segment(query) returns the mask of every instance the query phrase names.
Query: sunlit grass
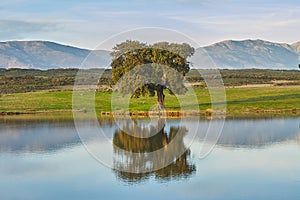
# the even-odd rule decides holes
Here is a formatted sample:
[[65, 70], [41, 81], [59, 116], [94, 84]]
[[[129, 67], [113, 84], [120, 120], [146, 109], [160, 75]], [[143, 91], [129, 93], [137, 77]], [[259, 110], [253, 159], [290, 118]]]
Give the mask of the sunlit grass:
[[[246, 112], [255, 112], [258, 110], [277, 110], [300, 109], [300, 86], [294, 87], [285, 86], [287, 87], [275, 87], [253, 88], [226, 88], [227, 103], [227, 113], [234, 115], [237, 115]], [[72, 91], [41, 91], [37, 92], [20, 93], [0, 95], [0, 112], [17, 111], [72, 111]], [[211, 107], [209, 92], [207, 89], [195, 89], [194, 91], [198, 99], [198, 104], [191, 100], [191, 91], [179, 98], [184, 102], [186, 110], [194, 110], [200, 108], [201, 111]], [[148, 111], [156, 105], [156, 96], [152, 97], [143, 97], [135, 99], [130, 99], [129, 108], [130, 111]], [[110, 111], [111, 107], [111, 92], [97, 92], [95, 98], [96, 111]], [[165, 104], [166, 108], [170, 110], [180, 110], [181, 107], [176, 96], [169, 94], [166, 91]], [[87, 111], [90, 109], [91, 105], [86, 106]], [[225, 102], [220, 102], [218, 103], [222, 104]]]

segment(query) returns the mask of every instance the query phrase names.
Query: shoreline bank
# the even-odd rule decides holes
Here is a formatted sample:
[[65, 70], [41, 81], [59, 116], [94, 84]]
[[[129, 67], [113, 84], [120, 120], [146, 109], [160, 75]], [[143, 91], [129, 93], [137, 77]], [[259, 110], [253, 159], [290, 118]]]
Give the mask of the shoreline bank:
[[[129, 116], [132, 118], [149, 118], [153, 117], [170, 118], [191, 118], [198, 117], [207, 119], [226, 118], [244, 118], [251, 117], [249, 118], [256, 117], [254, 118], [265, 117], [269, 118], [276, 117], [300, 117], [300, 108], [294, 108], [296, 109], [273, 110], [250, 110], [238, 112], [235, 113], [222, 111], [223, 112], [217, 111], [213, 112], [210, 108], [202, 111], [179, 111], [175, 110], [157, 111], [140, 111], [120, 112], [100, 111], [96, 111], [98, 117], [106, 117], [125, 118]], [[0, 118], [12, 116], [19, 116], [26, 117], [30, 118], [34, 116], [45, 116], [49, 115], [52, 118], [56, 116], [64, 116], [73, 118], [73, 112], [86, 114], [87, 117], [93, 112], [85, 110], [75, 110], [77, 111], [69, 110], [47, 110], [49, 111], [43, 110], [45, 111], [6, 111], [0, 112]]]

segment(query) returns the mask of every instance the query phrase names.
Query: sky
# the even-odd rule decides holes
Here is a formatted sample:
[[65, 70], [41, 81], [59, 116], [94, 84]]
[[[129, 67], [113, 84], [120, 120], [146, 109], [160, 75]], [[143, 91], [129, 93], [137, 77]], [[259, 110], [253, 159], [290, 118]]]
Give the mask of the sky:
[[234, 0], [114, 0], [19, 0], [0, 0], [0, 41], [19, 40], [46, 40], [79, 47], [93, 49], [101, 42], [116, 34], [133, 29], [145, 27], [158, 27], [178, 31], [186, 35], [196, 41], [201, 47], [225, 40], [261, 39], [270, 41], [290, 44], [296, 42], [300, 41], [300, 0], [287, 0], [283, 1], [277, 0], [246, 0], [242, 1]]

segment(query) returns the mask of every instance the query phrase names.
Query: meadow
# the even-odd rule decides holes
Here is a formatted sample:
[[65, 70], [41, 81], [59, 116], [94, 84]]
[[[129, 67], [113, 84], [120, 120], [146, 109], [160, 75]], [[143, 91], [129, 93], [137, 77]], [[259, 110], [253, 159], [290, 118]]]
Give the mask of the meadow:
[[[300, 116], [300, 86], [274, 86], [272, 87], [240, 87], [242, 88], [230, 87], [226, 87], [226, 102], [216, 102], [220, 104], [226, 104], [227, 108], [227, 116], [237, 117], [241, 116], [257, 115], [268, 116], [277, 115]], [[0, 98], [0, 110], [1, 114], [18, 113], [59, 112], [72, 112], [72, 91], [45, 91], [28, 92], [22, 93], [2, 94]], [[198, 104], [192, 104], [188, 106], [187, 110], [195, 110], [199, 108], [202, 111], [211, 108], [211, 104], [209, 92], [206, 88], [195, 88], [194, 91], [198, 100]], [[156, 104], [156, 97], [141, 97], [139, 98], [132, 98], [130, 101], [130, 111], [147, 111]], [[95, 99], [96, 111], [100, 113], [104, 111], [111, 111], [111, 91], [105, 92], [95, 92]], [[168, 94], [166, 91], [165, 104], [167, 110], [180, 110], [179, 103], [175, 95]], [[181, 98], [186, 98], [186, 103], [189, 99], [189, 92]], [[89, 111], [91, 109], [88, 104], [85, 111]]]
[[[291, 116], [300, 116], [300, 71], [294, 70], [281, 70], [251, 69], [237, 70], [221, 69], [220, 73], [226, 89], [226, 101], [216, 102], [215, 103], [222, 106], [226, 105], [227, 109], [227, 115], [232, 117], [256, 115], [261, 116], [272, 116], [276, 115]], [[51, 112], [70, 113], [72, 110], [72, 92], [74, 83], [78, 69], [52, 69], [48, 70], [26, 69], [0, 69], [0, 114], [5, 115], [11, 114]], [[190, 98], [192, 90], [180, 97], [186, 104], [184, 110], [195, 110], [200, 109], [201, 112], [211, 108], [211, 101], [209, 92], [203, 79], [201, 73], [209, 74], [210, 70], [199, 70], [192, 69], [185, 77], [188, 82], [193, 86], [193, 90], [197, 97], [197, 102], [192, 102]], [[98, 87], [95, 93], [95, 110], [100, 113], [111, 111], [111, 97], [113, 84], [111, 78], [111, 70], [97, 69], [89, 69], [84, 71], [86, 74], [81, 81], [83, 85], [91, 79], [96, 74], [103, 73], [98, 83]], [[152, 97], [143, 97], [130, 99], [129, 111], [148, 111], [156, 105], [156, 96]], [[177, 111], [182, 109], [176, 97], [165, 91], [165, 105], [168, 111]], [[82, 110], [89, 112], [92, 108], [91, 103]]]

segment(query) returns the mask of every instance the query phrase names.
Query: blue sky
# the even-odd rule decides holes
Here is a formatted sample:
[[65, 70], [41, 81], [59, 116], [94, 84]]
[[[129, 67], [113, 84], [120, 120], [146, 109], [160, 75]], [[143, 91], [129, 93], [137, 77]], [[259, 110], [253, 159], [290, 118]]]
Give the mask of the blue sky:
[[248, 0], [243, 1], [231, 0], [141, 0], [109, 0], [84, 0], [1, 0], [0, 7], [0, 41], [15, 40], [48, 40], [85, 48], [93, 48], [100, 42], [117, 33], [135, 28], [148, 27], [159, 27], [171, 29], [184, 33], [192, 38], [201, 45], [207, 45], [224, 40], [231, 39], [239, 40], [246, 39], [261, 39], [278, 42], [289, 43], [300, 41], [300, 1], [294, 1], [290, 0], [282, 1], [276, 0], [272, 1]]

